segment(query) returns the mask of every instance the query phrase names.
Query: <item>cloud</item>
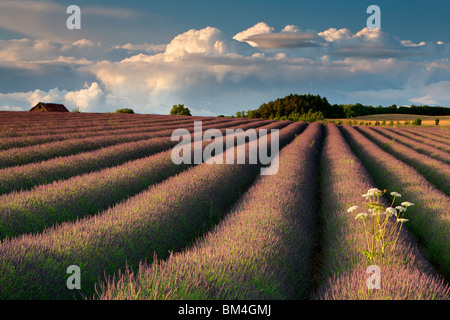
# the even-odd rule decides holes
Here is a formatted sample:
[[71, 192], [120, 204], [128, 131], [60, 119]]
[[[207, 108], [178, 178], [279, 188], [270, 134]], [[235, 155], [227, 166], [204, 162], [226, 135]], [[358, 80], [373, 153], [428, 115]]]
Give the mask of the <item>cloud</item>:
[[[259, 103], [292, 93], [311, 93], [327, 96], [332, 103], [349, 103], [359, 101], [370, 104], [385, 104], [432, 103], [450, 105], [448, 94], [450, 44], [431, 42], [422, 45], [399, 39], [380, 30], [362, 29], [355, 33], [347, 29], [330, 28], [322, 32], [304, 31], [294, 25], [287, 25], [279, 32], [262, 22], [231, 37], [215, 27], [192, 29], [177, 35], [167, 44], [158, 44], [130, 42], [111, 45], [89, 38], [66, 41], [43, 39], [0, 40], [0, 71], [4, 76], [0, 78], [0, 105], [2, 109], [22, 108], [27, 109], [36, 101], [44, 100], [65, 103], [71, 109], [78, 105], [82, 111], [111, 111], [121, 107], [129, 107], [140, 113], [168, 113], [172, 105], [180, 103], [190, 106], [194, 115], [232, 114], [237, 111], [257, 108]], [[333, 97], [343, 98], [342, 102], [334, 101]]]
[[[66, 42], [76, 41], [81, 38], [90, 38], [104, 41], [112, 39], [127, 38], [122, 34], [125, 30], [130, 31], [127, 36], [136, 34], [140, 24], [141, 14], [127, 8], [109, 6], [103, 6], [81, 5], [81, 30], [69, 30], [66, 24], [67, 20], [70, 15], [66, 12], [68, 5], [49, 1], [7, 0], [2, 0], [0, 3], [0, 27], [23, 35], [35, 39], [51, 39], [55, 41]], [[110, 31], [105, 33], [105, 30]]]
[[156, 53], [160, 53], [165, 51], [167, 47], [167, 44], [148, 44], [150, 43], [136, 44], [127, 43], [123, 45], [118, 45], [114, 46], [114, 49], [123, 49], [128, 51], [129, 52], [139, 52], [152, 53], [152, 54]]
[[321, 45], [311, 40], [318, 39], [315, 35], [307, 33], [291, 32], [280, 32], [282, 33], [262, 34], [250, 36], [245, 40], [256, 44], [261, 49], [290, 48], [313, 47], [317, 47]]
[[39, 102], [43, 102], [62, 103], [70, 110], [78, 106], [83, 111], [95, 111], [104, 110], [104, 106], [105, 99], [103, 90], [99, 87], [98, 83], [94, 82], [89, 86], [86, 82], [84, 88], [76, 91], [68, 91], [64, 89], [62, 90], [56, 87], [47, 91], [37, 89], [33, 91], [25, 92], [16, 92], [4, 94], [0, 93], [0, 110], [5, 110], [26, 111], [30, 109]]
[[76, 106], [80, 108], [80, 110], [85, 111], [91, 111], [95, 110], [95, 108], [99, 106], [99, 103], [102, 98], [103, 94], [102, 90], [99, 86], [97, 82], [94, 82], [89, 86], [86, 82], [84, 88], [78, 91], [74, 91], [68, 92], [64, 95], [64, 100], [71, 104]]
[[345, 28], [341, 29], [331, 28], [317, 34], [327, 41], [328, 55], [339, 58], [346, 57], [351, 57], [364, 59], [407, 58], [415, 56], [421, 56], [430, 54], [430, 48], [425, 48], [427, 43], [423, 41], [417, 44], [413, 43], [409, 40], [402, 40], [385, 32], [381, 29], [374, 29], [364, 28], [355, 33]]
[[415, 95], [421, 95], [421, 96], [409, 99], [411, 102], [415, 103], [431, 105], [436, 105], [443, 104], [450, 105], [450, 81], [439, 81], [441, 82], [436, 82], [417, 88]]
[[259, 45], [255, 42], [250, 41], [246, 41], [249, 37], [257, 35], [268, 34], [274, 32], [274, 28], [273, 28], [269, 26], [264, 22], [260, 22], [255, 25], [254, 26], [247, 29], [236, 34], [233, 38], [235, 40], [249, 43], [251, 46], [256, 47]]
[[322, 37], [327, 41], [330, 42], [344, 40], [349, 40], [353, 35], [351, 31], [349, 29], [345, 28], [339, 29], [339, 30], [335, 28], [330, 28], [326, 30], [317, 34]]
[[300, 31], [300, 28], [294, 25], [286, 25], [281, 32], [274, 32], [274, 28], [270, 27], [266, 23], [260, 22], [254, 26], [235, 35], [233, 39], [243, 42], [246, 42], [252, 46], [261, 49], [287, 49], [307, 47], [317, 47], [321, 45], [313, 41], [318, 39], [318, 35], [311, 33], [304, 33]]
[[401, 43], [403, 46], [408, 47], [418, 47], [426, 45], [426, 42], [422, 41], [420, 43], [416, 44], [409, 40], [402, 40]]
[[250, 50], [248, 46], [243, 44], [238, 41], [231, 39], [220, 30], [216, 28], [206, 27], [206, 28], [199, 30], [192, 29], [177, 36], [168, 44], [164, 53], [167, 61], [172, 61], [176, 59], [180, 59], [186, 55], [198, 54], [212, 56], [210, 55], [223, 56], [234, 54], [243, 54], [253, 52], [255, 50]]

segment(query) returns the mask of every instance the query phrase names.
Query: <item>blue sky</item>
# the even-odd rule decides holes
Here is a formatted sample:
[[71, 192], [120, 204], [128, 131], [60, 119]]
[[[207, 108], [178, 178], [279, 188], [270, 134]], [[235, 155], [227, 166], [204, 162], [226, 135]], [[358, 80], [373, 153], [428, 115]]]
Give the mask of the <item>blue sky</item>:
[[[399, 105], [424, 104], [450, 106], [450, 44], [449, 1], [395, 1], [337, 0], [277, 1], [264, 0], [194, 1], [19, 1], [0, 0], [0, 110], [27, 110], [38, 101], [62, 102], [72, 109], [77, 106], [84, 112], [104, 112], [128, 106], [141, 113], [167, 113], [173, 104], [182, 103], [190, 107], [194, 115], [230, 115], [241, 110], [255, 109], [262, 103], [293, 93], [311, 93], [326, 96], [331, 103], [360, 103], [387, 106], [395, 103]], [[81, 30], [68, 30], [66, 7], [73, 3], [81, 8]], [[381, 29], [366, 29], [367, 7], [374, 4], [381, 8]]]

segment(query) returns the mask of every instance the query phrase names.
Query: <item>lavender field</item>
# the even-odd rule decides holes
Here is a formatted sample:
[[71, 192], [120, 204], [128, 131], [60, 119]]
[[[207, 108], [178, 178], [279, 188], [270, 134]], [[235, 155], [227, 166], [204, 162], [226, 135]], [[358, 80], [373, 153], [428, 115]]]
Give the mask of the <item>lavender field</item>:
[[[375, 299], [416, 300], [450, 300], [450, 136], [432, 128], [374, 127], [220, 117], [204, 117], [101, 113], [33, 113], [0, 111], [0, 299], [37, 300], [80, 300], [139, 299], [162, 300], [371, 300]], [[244, 163], [228, 164], [175, 164], [170, 154], [178, 142], [170, 138], [175, 129], [185, 129], [194, 137], [194, 121], [202, 121], [202, 130], [215, 129], [225, 137], [227, 129], [267, 131], [267, 141], [279, 138], [278, 171], [272, 175], [261, 175], [262, 161], [249, 161], [253, 144], [234, 135], [232, 147], [219, 139], [214, 140], [238, 158], [237, 150], [246, 150]], [[387, 191], [379, 201], [388, 208], [393, 202], [392, 190], [400, 194], [394, 207], [408, 200], [404, 226], [400, 230], [398, 241], [382, 258], [369, 260], [361, 253], [366, 243], [363, 226], [348, 209], [354, 206], [364, 210], [366, 204], [364, 194], [374, 188]], [[369, 288], [367, 268], [372, 265], [380, 269], [381, 284], [380, 288]], [[70, 288], [71, 266], [79, 267], [81, 288]], [[208, 150], [210, 142], [201, 141], [201, 151]], [[271, 129], [277, 129], [280, 136], [275, 136]], [[195, 148], [191, 148], [191, 156], [195, 158]]]

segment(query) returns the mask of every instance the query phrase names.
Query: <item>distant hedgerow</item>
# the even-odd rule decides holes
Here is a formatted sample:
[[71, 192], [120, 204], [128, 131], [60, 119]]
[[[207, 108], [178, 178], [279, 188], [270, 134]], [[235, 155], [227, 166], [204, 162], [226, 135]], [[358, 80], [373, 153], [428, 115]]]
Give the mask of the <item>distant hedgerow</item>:
[[134, 114], [134, 111], [132, 109], [128, 108], [124, 108], [122, 109], [118, 109], [114, 112], [117, 113], [123, 113]]

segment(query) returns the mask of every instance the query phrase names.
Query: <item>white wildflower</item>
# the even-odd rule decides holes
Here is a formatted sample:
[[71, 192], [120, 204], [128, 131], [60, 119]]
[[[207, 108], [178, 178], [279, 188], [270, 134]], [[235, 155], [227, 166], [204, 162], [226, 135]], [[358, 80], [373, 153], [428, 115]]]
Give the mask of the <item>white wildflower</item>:
[[408, 202], [402, 202], [401, 205], [405, 207], [412, 206], [414, 205], [414, 203]]
[[400, 194], [396, 192], [391, 192], [391, 195], [395, 197], [401, 197], [401, 194]]
[[402, 206], [397, 206], [394, 208], [400, 212], [405, 212], [406, 210], [406, 208]]
[[357, 215], [356, 215], [355, 219], [362, 218], [366, 218], [367, 216], [367, 214], [365, 213], [361, 213]]
[[397, 219], [397, 222], [403, 222], [401, 223], [409, 221], [408, 219], [399, 218], [401, 219]]
[[372, 188], [368, 190], [367, 194], [373, 195], [380, 192], [382, 191], [377, 188]]
[[347, 210], [348, 212], [352, 212], [359, 208], [358, 206], [353, 206]]
[[397, 213], [396, 209], [392, 208], [393, 207], [388, 207], [385, 212], [385, 215], [386, 213], [389, 217], [393, 215], [397, 215]]

